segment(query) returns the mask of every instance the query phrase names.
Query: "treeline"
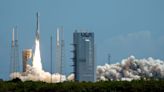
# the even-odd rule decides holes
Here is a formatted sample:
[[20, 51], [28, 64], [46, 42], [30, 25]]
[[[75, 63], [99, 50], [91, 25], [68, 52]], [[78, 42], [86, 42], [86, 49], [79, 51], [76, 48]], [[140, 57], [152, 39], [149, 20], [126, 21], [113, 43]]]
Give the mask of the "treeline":
[[91, 82], [71, 82], [55, 83], [51, 83], [39, 82], [41, 81], [36, 82], [30, 81], [22, 82], [18, 79], [13, 79], [15, 80], [7, 81], [0, 81], [0, 92], [164, 92], [164, 80], [135, 80], [130, 82], [126, 81], [101, 81], [93, 83]]

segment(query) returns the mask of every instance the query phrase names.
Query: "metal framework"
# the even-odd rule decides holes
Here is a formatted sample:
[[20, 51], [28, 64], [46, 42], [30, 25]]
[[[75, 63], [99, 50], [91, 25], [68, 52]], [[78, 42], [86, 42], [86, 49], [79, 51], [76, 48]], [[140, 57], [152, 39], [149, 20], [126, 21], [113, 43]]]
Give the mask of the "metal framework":
[[[18, 40], [18, 36], [16, 28], [17, 27], [13, 28], [12, 37], [12, 43], [11, 48], [11, 52], [10, 61], [11, 59], [10, 64], [10, 73], [19, 72], [20, 68], [19, 67], [19, 49]], [[14, 77], [17, 77], [17, 75], [14, 75]]]

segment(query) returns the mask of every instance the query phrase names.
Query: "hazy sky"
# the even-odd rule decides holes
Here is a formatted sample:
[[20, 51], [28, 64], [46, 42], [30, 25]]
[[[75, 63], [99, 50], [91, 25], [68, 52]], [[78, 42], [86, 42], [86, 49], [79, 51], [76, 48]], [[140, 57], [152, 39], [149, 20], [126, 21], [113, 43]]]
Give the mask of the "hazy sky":
[[[50, 71], [50, 35], [54, 36], [53, 37], [53, 51], [55, 51], [55, 34], [57, 27], [64, 26], [65, 44], [65, 72], [68, 74], [73, 71], [71, 67], [70, 69], [72, 53], [70, 51], [73, 49], [71, 45], [73, 37], [72, 33], [76, 30], [75, 29], [88, 31], [95, 32], [96, 51], [97, 55], [96, 60], [98, 65], [104, 65], [107, 61], [107, 54], [110, 53], [111, 55], [111, 63], [121, 62], [122, 58], [127, 58], [128, 56], [133, 55], [137, 58], [145, 58], [152, 57], [156, 59], [164, 60], [164, 0], [0, 0], [0, 60], [0, 78], [7, 79], [9, 75], [9, 70], [11, 46], [11, 35], [12, 27], [17, 25], [18, 29], [19, 41], [20, 61], [22, 61], [21, 56], [22, 58], [21, 51], [26, 48], [34, 48], [34, 40], [36, 25], [36, 12], [38, 11], [40, 14], [40, 25], [41, 51], [43, 66], [46, 71]], [[52, 53], [55, 55], [55, 52]], [[55, 57], [52, 59], [55, 60]]]

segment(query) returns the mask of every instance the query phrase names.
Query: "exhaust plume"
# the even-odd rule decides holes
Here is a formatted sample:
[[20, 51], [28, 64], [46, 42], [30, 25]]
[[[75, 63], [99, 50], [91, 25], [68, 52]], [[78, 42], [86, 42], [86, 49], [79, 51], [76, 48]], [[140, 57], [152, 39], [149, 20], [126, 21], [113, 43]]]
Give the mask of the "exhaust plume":
[[34, 68], [40, 70], [42, 70], [41, 58], [40, 53], [40, 48], [39, 39], [36, 39], [35, 42], [36, 43], [35, 46], [35, 50], [33, 58], [33, 62], [32, 63]]
[[41, 81], [51, 83], [51, 82], [53, 83], [62, 82], [66, 80], [66, 79], [65, 75], [60, 75], [62, 74], [56, 73], [51, 75], [49, 72], [45, 72], [42, 68], [41, 58], [40, 53], [40, 48], [39, 39], [36, 38], [35, 43], [35, 49], [32, 63], [32, 67], [31, 65], [27, 65], [27, 69], [26, 72], [21, 73], [19, 72], [15, 72], [10, 75], [10, 76], [12, 79], [17, 78], [19, 78], [23, 81], [31, 80], [34, 81]]
[[[126, 81], [137, 80], [143, 78], [151, 78], [160, 79], [164, 79], [164, 61], [158, 60], [156, 60], [150, 57], [151, 58], [145, 59], [137, 59], [133, 56], [131, 56], [126, 59], [124, 59], [120, 62], [122, 63], [112, 64], [106, 64], [102, 66], [97, 66], [96, 72], [97, 76], [97, 81], [104, 80], [104, 81], [109, 80], [128, 80]], [[46, 72], [42, 69], [42, 65], [41, 61], [40, 52], [39, 39], [36, 39], [35, 42], [35, 50], [33, 58], [32, 67], [31, 65], [27, 65], [27, 69], [26, 72], [21, 73], [19, 72], [15, 72], [10, 75], [11, 78], [19, 78], [23, 81], [31, 80], [34, 81], [41, 81], [51, 83], [51, 82], [53, 83], [62, 82], [67, 80], [69, 81], [73, 81], [74, 79], [74, 74], [69, 75], [66, 79], [66, 76], [58, 73], [52, 74], [48, 72]]]

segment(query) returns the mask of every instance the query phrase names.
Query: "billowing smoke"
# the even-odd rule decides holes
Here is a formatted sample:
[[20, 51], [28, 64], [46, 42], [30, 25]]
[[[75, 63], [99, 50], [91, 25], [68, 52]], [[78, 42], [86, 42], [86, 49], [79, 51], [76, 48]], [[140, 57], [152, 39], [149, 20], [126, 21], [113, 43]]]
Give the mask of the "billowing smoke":
[[[137, 59], [133, 56], [131, 56], [126, 59], [124, 59], [120, 62], [122, 63], [114, 64], [106, 64], [103, 66], [97, 66], [96, 75], [97, 73], [97, 81], [102, 80], [129, 80], [127, 81], [135, 80], [143, 78], [147, 78], [164, 79], [164, 61], [158, 60], [152, 59], [154, 58], [142, 59]], [[32, 66], [28, 65], [27, 66], [27, 71], [23, 73], [16, 72], [11, 74], [10, 76], [11, 78], [15, 78], [17, 77], [24, 81], [30, 80], [35, 81], [53, 82], [54, 83], [65, 81], [67, 80], [72, 81], [74, 80], [74, 74], [69, 75], [66, 80], [66, 76], [57, 73], [52, 75], [48, 72], [46, 72], [42, 69], [42, 65], [40, 55], [40, 51], [39, 40], [36, 39], [35, 50], [33, 58]]]
[[[151, 78], [160, 79], [164, 79], [164, 61], [158, 60], [152, 59], [154, 58], [142, 59], [137, 59], [133, 56], [131, 56], [126, 59], [124, 59], [120, 62], [122, 63], [112, 64], [106, 64], [103, 66], [97, 66], [96, 75], [97, 73], [97, 81], [102, 80], [104, 81], [109, 80], [128, 80], [126, 81], [137, 80], [143, 78]], [[58, 74], [54, 74], [51, 76], [52, 75], [48, 72], [43, 71], [45, 70], [39, 70], [29, 65], [28, 64], [27, 69], [28, 71], [24, 73], [12, 73], [11, 76], [13, 78], [18, 77], [23, 81], [29, 80], [38, 81], [51, 82], [51, 78], [52, 78], [52, 82], [54, 83], [67, 80], [69, 81], [73, 81], [74, 79], [74, 74], [70, 74], [66, 80], [66, 76]]]
[[68, 82], [69, 81], [74, 81], [74, 74], [73, 73], [71, 74], [67, 77]]
[[59, 73], [53, 74], [52, 75], [48, 72], [43, 71], [45, 70], [39, 70], [35, 68], [30, 66], [31, 65], [27, 65], [27, 71], [23, 73], [16, 72], [11, 74], [10, 77], [14, 79], [15, 78], [19, 78], [23, 81], [29, 81], [27, 80], [36, 81], [41, 81], [50, 83], [53, 82], [53, 83], [62, 82], [66, 80], [66, 77], [63, 75], [57, 74]]
[[121, 63], [115, 64], [106, 64], [103, 66], [97, 66], [97, 80], [110, 80], [108, 79], [113, 80], [129, 80], [127, 81], [135, 80], [143, 78], [149, 78], [162, 79], [160, 78], [164, 79], [164, 62], [160, 60], [156, 60], [152, 58], [144, 59], [137, 59], [133, 56], [128, 57], [127, 59], [123, 59]]
[[19, 78], [23, 81], [31, 80], [33, 81], [37, 81], [50, 82], [48, 83], [53, 82], [53, 83], [62, 82], [66, 80], [66, 79], [65, 75], [57, 74], [59, 73], [53, 74], [52, 75], [48, 72], [45, 72], [42, 68], [42, 66], [40, 54], [40, 48], [39, 41], [37, 38], [35, 41], [35, 49], [33, 59], [32, 66], [28, 65], [27, 64], [27, 68], [26, 72], [21, 73], [19, 72], [15, 72], [10, 75], [10, 77], [14, 79], [15, 78]]

